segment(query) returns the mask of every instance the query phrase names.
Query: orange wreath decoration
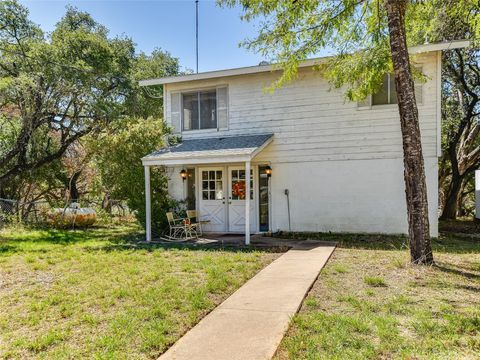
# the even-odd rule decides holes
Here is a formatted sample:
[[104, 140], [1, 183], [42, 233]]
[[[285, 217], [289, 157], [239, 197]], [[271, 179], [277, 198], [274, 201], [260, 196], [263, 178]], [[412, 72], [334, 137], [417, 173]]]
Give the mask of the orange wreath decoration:
[[245, 198], [245, 182], [243, 181], [237, 181], [239, 182], [235, 182], [232, 186], [232, 194], [242, 200], [246, 199]]

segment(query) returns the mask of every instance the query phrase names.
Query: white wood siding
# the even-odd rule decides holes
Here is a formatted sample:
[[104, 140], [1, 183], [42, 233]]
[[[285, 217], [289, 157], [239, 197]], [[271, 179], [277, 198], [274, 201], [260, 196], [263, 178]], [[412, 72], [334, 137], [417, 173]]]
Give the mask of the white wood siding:
[[[331, 89], [327, 81], [317, 72], [307, 69], [301, 69], [298, 80], [277, 90], [273, 94], [264, 92], [265, 87], [271, 84], [279, 74], [264, 73], [173, 84], [166, 85], [167, 93], [179, 91], [212, 87], [228, 84], [229, 109], [228, 130], [224, 131], [211, 130], [187, 131], [182, 133], [183, 138], [262, 133], [275, 133], [274, 141], [254, 160], [262, 161], [281, 162], [397, 158], [403, 157], [398, 110], [396, 105], [377, 106], [370, 109], [357, 109], [357, 103], [345, 100], [342, 89]], [[423, 54], [416, 59], [417, 65], [421, 67], [429, 79], [422, 87], [423, 102], [419, 107], [424, 157], [437, 156], [437, 70], [437, 57], [435, 53]], [[170, 111], [170, 96], [166, 96], [167, 122], [171, 122]]]
[[[271, 163], [273, 170], [271, 181], [271, 230], [288, 230], [288, 215], [284, 190], [290, 189], [291, 227], [293, 231], [330, 231], [408, 233], [403, 174], [403, 152], [399, 118], [397, 105], [384, 105], [366, 109], [358, 109], [356, 103], [345, 101], [342, 90], [330, 90], [329, 83], [317, 72], [302, 68], [298, 80], [270, 94], [263, 91], [279, 74], [261, 73], [171, 84], [166, 85], [166, 119], [170, 123], [170, 93], [174, 92], [228, 85], [228, 131], [206, 130], [182, 132], [183, 138], [204, 137], [263, 133], [275, 133], [274, 140], [253, 159], [258, 163]], [[438, 198], [438, 169], [437, 154], [440, 150], [440, 105], [438, 62], [440, 58], [435, 52], [419, 56], [416, 60], [429, 79], [422, 87], [422, 104], [418, 106], [419, 112], [427, 181], [431, 235], [438, 236], [437, 216]], [[174, 170], [169, 189], [179, 199], [184, 198], [184, 186], [178, 175], [180, 168]]]

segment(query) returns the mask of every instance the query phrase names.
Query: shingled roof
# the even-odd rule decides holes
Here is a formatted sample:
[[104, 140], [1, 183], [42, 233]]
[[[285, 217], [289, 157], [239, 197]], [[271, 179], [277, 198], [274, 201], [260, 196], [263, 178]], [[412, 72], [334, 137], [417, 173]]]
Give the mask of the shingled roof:
[[233, 162], [235, 157], [244, 156], [252, 156], [257, 150], [271, 141], [273, 134], [257, 134], [255, 135], [246, 135], [217, 137], [193, 139], [186, 139], [178, 144], [159, 150], [148, 155], [141, 160], [145, 162], [151, 160], [162, 161], [169, 161], [180, 160], [187, 163], [189, 159], [228, 157], [232, 157]]

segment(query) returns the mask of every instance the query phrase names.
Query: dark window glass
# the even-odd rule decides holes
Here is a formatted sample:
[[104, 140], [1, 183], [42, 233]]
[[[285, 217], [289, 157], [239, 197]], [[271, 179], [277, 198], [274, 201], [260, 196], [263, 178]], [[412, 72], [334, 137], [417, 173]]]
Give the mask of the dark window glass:
[[396, 89], [394, 76], [392, 75], [389, 76], [390, 82], [390, 104], [397, 104], [398, 102]]
[[390, 77], [386, 76], [383, 81], [382, 85], [379, 91], [376, 93], [372, 95], [372, 105], [380, 105], [389, 104], [388, 94], [389, 86], [389, 78]]
[[206, 129], [217, 128], [216, 105], [216, 91], [212, 91], [208, 92], [200, 92], [200, 129]]
[[222, 171], [202, 171], [202, 200], [224, 200], [223, 191]]
[[188, 173], [187, 180], [187, 205], [189, 210], [194, 210], [196, 209], [196, 205], [195, 184], [195, 169], [187, 169], [187, 175]]
[[394, 75], [392, 74], [387, 74], [384, 79], [381, 87], [379, 91], [372, 95], [372, 105], [398, 104]]
[[208, 129], [217, 128], [216, 96], [216, 90], [211, 90], [209, 91], [205, 91], [183, 94], [183, 130], [189, 130]]
[[192, 93], [190, 94], [183, 94], [183, 129], [186, 130], [199, 129], [199, 124], [198, 93]]
[[260, 227], [260, 231], [268, 231], [269, 229], [269, 181], [266, 173], [265, 172], [265, 167], [261, 166], [259, 168], [259, 207]]

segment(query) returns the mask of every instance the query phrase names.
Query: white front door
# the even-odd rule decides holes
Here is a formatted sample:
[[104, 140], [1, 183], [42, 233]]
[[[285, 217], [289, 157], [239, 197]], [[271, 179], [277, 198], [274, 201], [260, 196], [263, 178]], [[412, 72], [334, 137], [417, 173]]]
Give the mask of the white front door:
[[226, 182], [223, 167], [213, 167], [211, 168], [200, 168], [199, 170], [200, 179], [199, 183], [200, 187], [199, 202], [199, 209], [202, 219], [205, 219], [209, 221], [204, 227], [203, 231], [220, 232], [224, 232], [228, 230], [226, 218], [226, 209], [225, 192]]
[[[245, 168], [237, 166], [236, 167], [228, 167], [228, 224], [229, 222], [228, 230], [231, 232], [245, 232], [245, 197], [248, 195], [245, 193], [246, 187], [246, 177]], [[251, 172], [250, 183], [251, 192], [249, 195], [251, 200], [250, 203], [250, 227], [251, 231], [255, 231], [255, 203], [253, 199], [254, 190], [253, 181], [253, 168]]]

